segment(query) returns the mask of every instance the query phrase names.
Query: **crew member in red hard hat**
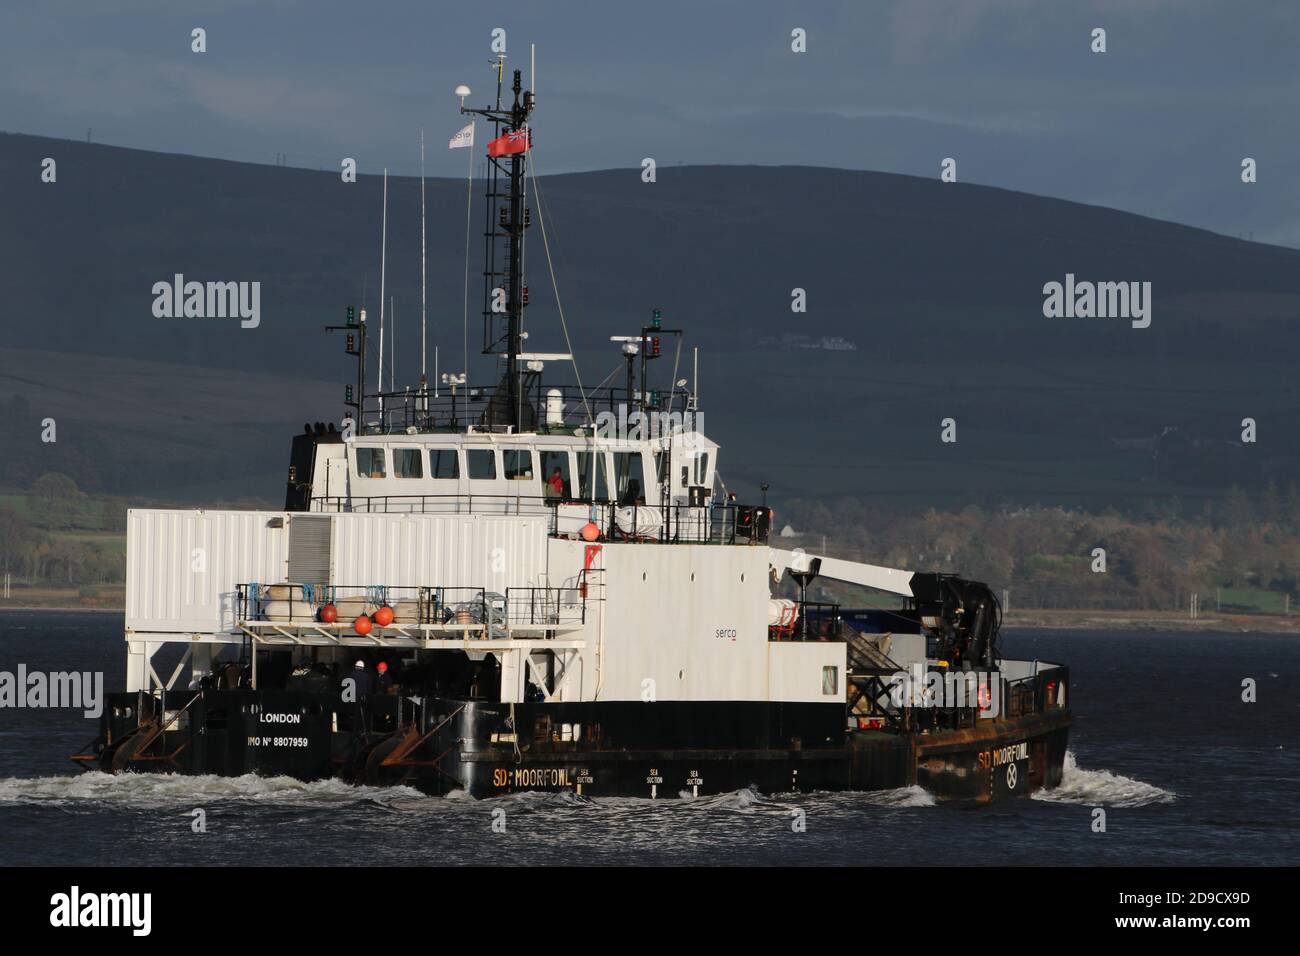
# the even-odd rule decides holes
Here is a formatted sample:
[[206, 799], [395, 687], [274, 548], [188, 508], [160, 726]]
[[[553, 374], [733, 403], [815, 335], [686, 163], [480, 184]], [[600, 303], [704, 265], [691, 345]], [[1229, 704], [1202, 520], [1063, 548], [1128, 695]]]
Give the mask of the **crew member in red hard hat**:
[[381, 660], [377, 665], [377, 677], [375, 680], [375, 691], [382, 694], [389, 693], [393, 682], [389, 670], [387, 662]]

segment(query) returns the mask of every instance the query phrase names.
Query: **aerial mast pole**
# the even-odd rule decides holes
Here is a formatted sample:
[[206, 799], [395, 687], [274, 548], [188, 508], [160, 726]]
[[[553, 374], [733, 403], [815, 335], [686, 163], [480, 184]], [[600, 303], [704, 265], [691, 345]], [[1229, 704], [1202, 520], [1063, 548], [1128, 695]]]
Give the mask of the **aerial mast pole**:
[[421, 346], [420, 397], [417, 408], [422, 418], [428, 411], [427, 395], [428, 386], [427, 371], [427, 280], [426, 257], [427, 250], [426, 235], [425, 166], [425, 155], [424, 132], [421, 127], [420, 138], [421, 178]]
[[[508, 206], [496, 223], [488, 224], [506, 236], [508, 248], [505, 296], [507, 331], [504, 353], [506, 357], [506, 405], [509, 424], [517, 431], [522, 427], [522, 395], [519, 360], [523, 303], [523, 269], [522, 250], [524, 230], [526, 225], [523, 201], [527, 152], [531, 145], [531, 135], [526, 124], [534, 106], [533, 93], [522, 89], [521, 70], [513, 71], [513, 104], [503, 109], [500, 94], [504, 62], [497, 63], [498, 97], [495, 108], [468, 108], [461, 104], [461, 114], [479, 114], [505, 130], [489, 144], [489, 159], [506, 158], [509, 184]], [[499, 351], [489, 334], [489, 351]]]
[[383, 205], [381, 251], [380, 323], [379, 328], [379, 352], [378, 375], [379, 406], [381, 429], [384, 421], [383, 379], [384, 350], [385, 308], [386, 250], [387, 220], [387, 184], [388, 174], [385, 166], [383, 177]]

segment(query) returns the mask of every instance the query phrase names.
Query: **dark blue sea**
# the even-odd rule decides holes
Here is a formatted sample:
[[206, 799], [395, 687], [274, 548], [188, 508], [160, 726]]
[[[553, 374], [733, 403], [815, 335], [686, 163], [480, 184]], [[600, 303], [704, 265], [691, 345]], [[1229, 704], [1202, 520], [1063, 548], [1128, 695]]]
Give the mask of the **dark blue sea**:
[[[1071, 665], [1074, 724], [1063, 787], [1049, 794], [987, 807], [937, 803], [920, 788], [871, 794], [733, 792], [678, 800], [596, 799], [537, 793], [486, 801], [427, 797], [412, 789], [354, 787], [336, 782], [305, 784], [288, 779], [132, 775], [117, 777], [78, 771], [66, 758], [95, 736], [95, 723], [77, 711], [0, 709], [0, 865], [98, 865], [606, 864], [959, 865], [1296, 865], [1300, 855], [1300, 637], [1276, 635], [1007, 631], [1007, 656], [1062, 661]], [[120, 614], [1, 612], [0, 670], [103, 671], [108, 691], [123, 688], [125, 651]], [[1257, 682], [1257, 703], [1240, 700], [1245, 677]], [[206, 833], [192, 831], [195, 809], [206, 811]], [[1105, 811], [1105, 832], [1093, 828], [1097, 807]], [[806, 829], [791, 826], [800, 810]]]

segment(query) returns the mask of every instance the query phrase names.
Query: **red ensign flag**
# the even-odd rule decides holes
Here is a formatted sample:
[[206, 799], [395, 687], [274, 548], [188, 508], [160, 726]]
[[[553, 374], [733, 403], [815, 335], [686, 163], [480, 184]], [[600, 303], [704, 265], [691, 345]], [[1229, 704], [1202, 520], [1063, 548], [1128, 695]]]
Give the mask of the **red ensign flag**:
[[524, 129], [508, 133], [489, 142], [487, 146], [487, 153], [489, 157], [497, 157], [521, 153], [531, 148], [531, 138], [529, 130]]

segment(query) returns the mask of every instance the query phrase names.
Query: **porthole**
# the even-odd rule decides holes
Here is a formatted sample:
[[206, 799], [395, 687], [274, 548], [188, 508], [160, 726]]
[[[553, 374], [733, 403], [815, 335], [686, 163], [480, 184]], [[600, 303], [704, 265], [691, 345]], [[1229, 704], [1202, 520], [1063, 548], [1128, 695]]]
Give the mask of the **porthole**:
[[647, 573], [643, 571], [642, 577], [643, 581], [647, 581]]

